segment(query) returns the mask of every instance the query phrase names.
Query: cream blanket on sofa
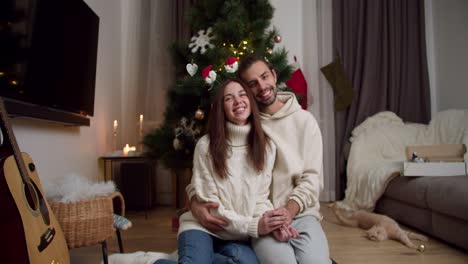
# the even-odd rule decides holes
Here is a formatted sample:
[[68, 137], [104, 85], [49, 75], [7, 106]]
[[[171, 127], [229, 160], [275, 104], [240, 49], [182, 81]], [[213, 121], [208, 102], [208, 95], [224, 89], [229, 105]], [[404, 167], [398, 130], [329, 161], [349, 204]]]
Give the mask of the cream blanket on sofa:
[[[447, 110], [436, 114], [428, 125], [410, 123], [406, 123], [392, 112], [380, 112], [368, 118], [353, 130], [350, 140], [352, 144], [350, 150], [347, 168], [347, 187], [344, 201], [338, 202], [340, 206], [349, 210], [362, 209], [372, 211], [377, 201], [384, 192], [389, 181], [395, 177], [399, 176], [403, 166], [403, 162], [406, 158], [405, 147], [411, 145], [454, 144], [464, 143], [468, 147], [468, 110]], [[465, 160], [468, 160], [467, 153], [465, 153]]]

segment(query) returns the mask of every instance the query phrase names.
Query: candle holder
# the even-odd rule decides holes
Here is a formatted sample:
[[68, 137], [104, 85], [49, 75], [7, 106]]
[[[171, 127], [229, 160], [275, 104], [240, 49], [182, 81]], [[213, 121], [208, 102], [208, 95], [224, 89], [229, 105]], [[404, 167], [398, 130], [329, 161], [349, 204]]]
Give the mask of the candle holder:
[[115, 130], [113, 133], [113, 151], [117, 150], [117, 133]]

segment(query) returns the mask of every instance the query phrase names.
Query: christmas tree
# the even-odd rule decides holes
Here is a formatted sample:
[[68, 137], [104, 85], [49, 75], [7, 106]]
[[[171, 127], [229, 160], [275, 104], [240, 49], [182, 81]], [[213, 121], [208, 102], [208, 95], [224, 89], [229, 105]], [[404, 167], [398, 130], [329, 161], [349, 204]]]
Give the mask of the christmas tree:
[[197, 2], [191, 9], [187, 21], [194, 35], [189, 42], [179, 42], [172, 45], [171, 50], [176, 72], [176, 82], [168, 91], [168, 105], [166, 109], [163, 125], [145, 136], [143, 141], [146, 155], [160, 160], [166, 167], [171, 168], [191, 167], [194, 149], [197, 141], [203, 134], [211, 104], [210, 99], [220, 84], [227, 78], [235, 76], [238, 64], [244, 56], [255, 53], [266, 58], [274, 67], [277, 74], [278, 83], [284, 83], [291, 76], [292, 66], [287, 63], [287, 53], [284, 48], [274, 49], [275, 45], [281, 42], [281, 38], [276, 29], [270, 25], [274, 10], [268, 0], [209, 0]]

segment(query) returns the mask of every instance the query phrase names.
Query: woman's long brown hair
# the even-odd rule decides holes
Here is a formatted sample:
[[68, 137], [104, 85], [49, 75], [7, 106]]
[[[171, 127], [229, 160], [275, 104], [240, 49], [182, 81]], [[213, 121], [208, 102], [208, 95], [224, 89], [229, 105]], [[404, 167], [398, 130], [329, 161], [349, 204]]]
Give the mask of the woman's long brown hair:
[[248, 156], [249, 160], [258, 173], [262, 171], [265, 163], [266, 147], [266, 142], [267, 138], [261, 126], [259, 110], [251, 90], [242, 83], [240, 79], [234, 78], [230, 78], [223, 83], [219, 88], [214, 98], [212, 107], [210, 112], [208, 133], [210, 141], [209, 150], [215, 172], [222, 178], [226, 178], [229, 173], [226, 162], [228, 157], [228, 153], [229, 147], [227, 142], [229, 137], [226, 127], [226, 122], [230, 122], [225, 118], [224, 105], [224, 91], [227, 85], [233, 82], [239, 83], [246, 92], [249, 101], [252, 114], [247, 118], [251, 125], [251, 129], [248, 135]]

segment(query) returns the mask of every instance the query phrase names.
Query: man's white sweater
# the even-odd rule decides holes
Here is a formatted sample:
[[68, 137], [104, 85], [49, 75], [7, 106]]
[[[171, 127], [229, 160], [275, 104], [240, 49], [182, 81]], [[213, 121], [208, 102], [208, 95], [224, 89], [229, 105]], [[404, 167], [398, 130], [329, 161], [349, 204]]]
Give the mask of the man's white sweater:
[[310, 112], [303, 110], [297, 101], [293, 93], [287, 92], [278, 92], [278, 99], [284, 103], [281, 109], [271, 115], [261, 112], [262, 124], [265, 132], [275, 144], [277, 149], [275, 166], [273, 172], [273, 178], [271, 192], [271, 199], [275, 208], [282, 207], [286, 205], [288, 201], [292, 199], [299, 204], [300, 211], [297, 217], [305, 215], [312, 215], [321, 220], [319, 198], [319, 193], [323, 186], [322, 163], [323, 154], [322, 139], [321, 132], [315, 118]]
[[267, 155], [264, 170], [257, 173], [248, 159], [247, 136], [251, 128], [250, 124], [243, 126], [238, 126], [228, 122], [226, 126], [228, 130], [230, 148], [227, 163], [229, 174], [224, 180], [215, 173], [209, 152], [209, 137], [206, 135], [199, 140], [195, 148], [192, 180], [186, 189], [190, 200], [195, 195], [201, 201], [219, 203], [219, 208], [211, 210], [211, 214], [225, 220], [228, 224], [223, 231], [214, 233], [210, 232], [200, 225], [190, 212], [184, 213], [180, 219], [179, 234], [186, 230], [194, 229], [201, 230], [227, 240], [244, 240], [250, 237], [258, 237], [258, 222], [263, 213], [267, 210], [274, 209], [268, 197], [276, 151], [274, 144], [267, 144]]

